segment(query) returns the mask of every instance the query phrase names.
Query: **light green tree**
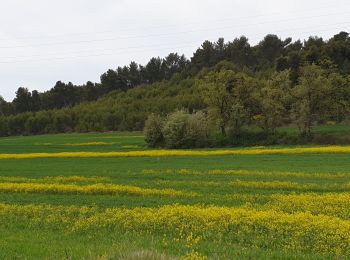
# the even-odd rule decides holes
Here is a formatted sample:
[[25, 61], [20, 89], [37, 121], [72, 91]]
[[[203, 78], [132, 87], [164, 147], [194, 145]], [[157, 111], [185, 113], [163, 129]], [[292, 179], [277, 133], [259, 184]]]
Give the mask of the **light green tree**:
[[342, 122], [345, 119], [349, 116], [350, 112], [350, 77], [348, 76], [346, 77], [338, 73], [332, 73], [327, 76], [330, 82], [329, 101], [329, 108], [330, 118], [338, 123]]
[[235, 134], [239, 134], [241, 128], [249, 117], [255, 106], [252, 93], [253, 93], [256, 81], [244, 73], [236, 73], [230, 70], [223, 70], [219, 72], [210, 72], [202, 79], [197, 82], [201, 94], [205, 102], [208, 106], [209, 114], [210, 118], [217, 123], [221, 131], [222, 135], [226, 136], [226, 130], [228, 127], [232, 127]]
[[277, 127], [288, 121], [289, 117], [289, 113], [288, 108], [292, 102], [291, 95], [292, 83], [290, 79], [290, 72], [287, 70], [281, 72], [277, 72], [272, 75], [270, 79], [263, 82], [263, 86], [259, 94], [259, 98], [261, 109], [260, 125], [266, 133], [275, 133]]
[[294, 113], [295, 119], [301, 133], [306, 136], [310, 136], [313, 125], [315, 122], [320, 120], [325, 117], [329, 108], [328, 106], [330, 99], [329, 95], [331, 86], [329, 79], [325, 76], [325, 72], [318, 66], [313, 64], [304, 66], [301, 70], [301, 75], [299, 79], [299, 83], [293, 90], [293, 95], [295, 99], [294, 108]]
[[231, 109], [234, 103], [234, 100], [232, 92], [231, 86], [234, 80], [235, 74], [233, 71], [227, 70], [217, 72], [212, 72], [208, 73], [205, 77], [197, 82], [201, 95], [208, 106], [210, 118], [217, 123], [223, 135], [226, 135], [226, 129], [231, 119]]

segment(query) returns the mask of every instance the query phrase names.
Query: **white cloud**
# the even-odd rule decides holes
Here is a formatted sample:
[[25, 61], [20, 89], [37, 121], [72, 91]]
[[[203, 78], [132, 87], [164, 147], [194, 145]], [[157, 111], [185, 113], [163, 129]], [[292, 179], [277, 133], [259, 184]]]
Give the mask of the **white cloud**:
[[73, 0], [49, 0], [0, 0], [1, 5], [0, 16], [0, 95], [11, 101], [17, 88], [23, 86], [33, 89], [46, 90], [52, 87], [57, 80], [70, 81], [79, 85], [89, 80], [98, 81], [100, 74], [108, 69], [127, 64], [132, 60], [144, 63], [152, 56], [163, 56], [172, 51], [184, 53], [188, 56], [206, 39], [215, 40], [220, 37], [230, 40], [241, 35], [246, 35], [255, 45], [266, 33], [275, 33], [284, 37], [291, 36], [295, 39], [304, 38], [310, 35], [319, 35], [327, 38], [336, 33], [349, 27], [350, 21], [347, 17], [350, 9], [350, 3], [344, 0], [331, 2], [323, 0], [300, 0], [286, 1], [268, 0], [262, 1], [254, 0], [176, 0], [113, 0]]

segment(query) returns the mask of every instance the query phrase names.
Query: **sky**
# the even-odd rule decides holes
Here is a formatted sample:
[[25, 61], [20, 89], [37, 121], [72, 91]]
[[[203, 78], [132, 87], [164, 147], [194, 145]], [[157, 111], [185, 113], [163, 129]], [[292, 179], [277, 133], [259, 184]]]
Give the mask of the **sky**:
[[228, 42], [244, 34], [253, 46], [267, 34], [276, 34], [283, 39], [287, 37], [303, 40], [311, 36], [318, 36], [328, 39], [340, 31], [350, 31], [350, 2], [346, 0], [284, 0], [157, 0], [25, 0], [0, 0], [0, 96], [11, 102], [18, 87], [25, 87], [31, 90], [45, 91], [53, 87], [58, 80], [80, 84], [90, 81], [99, 82], [100, 75], [109, 69], [115, 69], [119, 66], [128, 65], [132, 60], [144, 65], [152, 57], [163, 57], [172, 52], [176, 52], [190, 58], [196, 49], [206, 40], [215, 41], [221, 36]]

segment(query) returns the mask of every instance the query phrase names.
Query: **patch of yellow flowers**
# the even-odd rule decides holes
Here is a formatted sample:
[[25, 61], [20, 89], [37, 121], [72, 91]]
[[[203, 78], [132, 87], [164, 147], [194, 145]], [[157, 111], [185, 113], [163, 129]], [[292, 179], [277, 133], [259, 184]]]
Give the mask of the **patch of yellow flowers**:
[[185, 233], [208, 240], [220, 240], [250, 246], [262, 247], [267, 246], [271, 249], [306, 250], [322, 253], [329, 253], [346, 256], [350, 254], [350, 221], [333, 216], [319, 215], [314, 215], [309, 212], [286, 213], [272, 209], [258, 210], [249, 206], [233, 208], [212, 206], [208, 207], [176, 205], [170, 205], [157, 208], [135, 208], [131, 209], [119, 208], [102, 209], [71, 206], [72, 207], [41, 205], [16, 205], [0, 204], [0, 221], [25, 221], [38, 226], [47, 225], [66, 229], [73, 232], [92, 232], [103, 229], [113, 232], [141, 232], [174, 235], [178, 229]]
[[291, 154], [334, 153], [350, 153], [350, 146], [325, 146], [321, 147], [307, 147], [285, 148], [267, 148], [260, 149], [255, 148], [247, 149], [217, 150], [151, 150], [137, 151], [115, 152], [72, 152], [50, 153], [36, 153], [14, 154], [0, 154], [0, 159], [23, 159], [46, 158], [84, 158], [99, 157], [103, 158], [116, 157], [159, 157], [182, 156], [212, 156], [235, 155], [286, 155]]
[[237, 179], [231, 182], [230, 181], [230, 185], [235, 188], [249, 189], [260, 190], [258, 189], [273, 190], [288, 190], [303, 191], [301, 190], [310, 191], [318, 191], [349, 190], [350, 186], [349, 184], [329, 184], [307, 183], [301, 183], [289, 181], [242, 181]]
[[62, 145], [67, 146], [75, 147], [78, 146], [78, 147], [81, 146], [103, 146], [116, 144], [113, 142], [86, 142], [84, 143], [67, 143]]
[[[193, 203], [205, 202], [213, 204], [229, 202], [237, 207], [191, 205], [182, 205], [176, 204], [151, 208], [138, 207], [129, 209], [125, 208], [108, 208], [72, 206], [57, 206], [42, 204], [21, 205], [0, 203], [0, 222], [4, 225], [23, 223], [33, 228], [47, 227], [72, 232], [94, 233], [103, 230], [109, 232], [129, 232], [144, 233], [176, 238], [180, 236], [179, 240], [186, 243], [188, 250], [187, 259], [206, 259], [198, 251], [198, 245], [205, 242], [217, 241], [241, 245], [248, 248], [269, 248], [269, 250], [297, 250], [320, 253], [328, 253], [346, 257], [350, 255], [350, 193], [349, 174], [343, 173], [270, 172], [241, 170], [216, 170], [202, 171], [186, 169], [148, 169], [141, 172], [145, 174], [176, 174], [183, 175], [181, 180], [173, 179], [153, 179], [158, 188], [145, 188], [128, 185], [113, 184], [111, 178], [95, 176], [59, 176], [36, 178], [0, 176], [0, 192], [17, 193], [67, 194], [80, 195], [115, 195], [171, 197], [174, 203], [180, 198], [191, 198]], [[174, 187], [186, 187], [186, 185], [199, 192], [170, 189]], [[279, 177], [288, 177], [303, 178], [303, 181], [283, 179]], [[201, 188], [205, 188], [213, 193], [201, 193]], [[188, 175], [202, 175], [195, 179]], [[233, 175], [224, 177], [215, 175]], [[312, 183], [312, 178], [318, 179]], [[258, 177], [253, 180], [250, 176]]]
[[66, 194], [73, 194], [96, 195], [120, 195], [143, 196], [150, 196], [173, 197], [194, 197], [198, 195], [193, 192], [188, 192], [171, 189], [165, 189], [143, 188], [135, 186], [123, 185], [100, 183], [88, 185], [64, 184], [52, 183], [20, 183], [9, 182], [5, 183], [0, 183], [0, 192], [32, 193]]
[[319, 183], [301, 183], [289, 181], [242, 181], [238, 179], [229, 183], [231, 187], [244, 189], [261, 190], [276, 190], [299, 191], [317, 191], [330, 192], [339, 191], [341, 192], [350, 190], [350, 183], [333, 183], [335, 184], [329, 183], [325, 184]]
[[4, 176], [0, 176], [0, 182], [5, 183], [3, 182], [24, 183], [69, 183], [90, 182], [96, 183], [101, 182], [109, 182], [111, 178], [105, 177], [93, 176], [89, 177], [83, 176], [48, 176], [41, 178], [30, 178], [22, 177]]
[[159, 175], [164, 174], [194, 175], [223, 175], [238, 176], [261, 177], [277, 177], [290, 178], [323, 179], [327, 180], [336, 179], [341, 179], [350, 178], [350, 173], [344, 173], [312, 172], [309, 173], [305, 172], [300, 172], [278, 171], [265, 171], [247, 170], [243, 170], [227, 169], [229, 170], [216, 169], [205, 171], [196, 170], [190, 169], [145, 169], [141, 172], [144, 174], [155, 174]]
[[329, 193], [321, 194], [309, 193], [304, 194], [288, 194], [290, 195], [275, 194], [271, 195], [270, 202], [266, 205], [264, 207], [269, 209], [273, 209], [289, 213], [302, 212], [309, 212], [315, 215], [320, 215], [320, 214], [332, 216], [337, 216], [337, 217], [350, 220], [350, 193]]
[[217, 175], [225, 175], [240, 176], [273, 177], [281, 177], [296, 178], [327, 179], [342, 179], [348, 177], [348, 179], [350, 175], [345, 173], [322, 173], [314, 172], [310, 173], [302, 172], [274, 171], [265, 171], [243, 170], [224, 170], [216, 169], [214, 170], [210, 170], [206, 173], [208, 174]]

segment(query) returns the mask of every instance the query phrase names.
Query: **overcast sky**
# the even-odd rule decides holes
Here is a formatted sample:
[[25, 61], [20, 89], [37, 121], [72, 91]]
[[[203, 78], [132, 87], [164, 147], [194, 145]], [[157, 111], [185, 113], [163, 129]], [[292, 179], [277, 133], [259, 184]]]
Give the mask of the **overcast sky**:
[[227, 41], [243, 35], [247, 36], [252, 44], [256, 44], [268, 33], [276, 34], [283, 38], [291, 36], [293, 40], [304, 39], [311, 35], [316, 35], [327, 39], [340, 31], [350, 31], [350, 2], [345, 0], [284, 0], [146, 0], [0, 0], [0, 95], [9, 101], [13, 99], [18, 86], [42, 91], [50, 89], [59, 80], [76, 84], [82, 84], [88, 81], [98, 82], [100, 75], [108, 69], [129, 64], [131, 60], [144, 64], [153, 56], [164, 56], [171, 52], [177, 52], [190, 58], [195, 50], [205, 40], [215, 41], [222, 36]]

